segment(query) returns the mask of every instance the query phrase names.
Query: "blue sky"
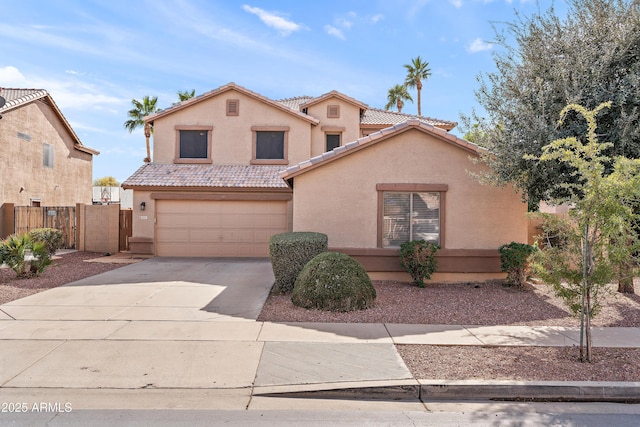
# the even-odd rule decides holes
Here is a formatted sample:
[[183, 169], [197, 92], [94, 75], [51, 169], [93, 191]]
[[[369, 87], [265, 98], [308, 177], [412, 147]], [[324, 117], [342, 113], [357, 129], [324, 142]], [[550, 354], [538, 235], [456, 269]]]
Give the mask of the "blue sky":
[[[264, 0], [231, 1], [219, 0], [107, 0], [8, 1], [3, 0], [0, 27], [0, 87], [47, 89], [84, 144], [101, 152], [94, 160], [94, 178], [112, 175], [122, 182], [140, 166], [145, 155], [144, 137], [140, 129], [131, 135], [122, 127], [133, 98], [141, 98], [145, 95], [158, 96], [158, 107], [165, 108], [177, 100], [177, 91], [195, 89], [197, 95], [233, 81], [272, 99], [305, 95], [318, 96], [335, 89], [373, 107], [384, 108], [388, 88], [405, 80], [405, 64], [418, 55], [430, 63], [432, 76], [424, 85], [422, 96], [422, 115], [458, 122], [461, 114], [478, 107], [473, 91], [478, 88], [477, 75], [495, 70], [492, 22], [514, 21], [516, 10], [527, 17], [539, 9], [534, 0], [351, 0], [332, 1]], [[418, 105], [407, 102], [402, 112], [416, 113]], [[540, 0], [540, 6], [544, 11], [552, 2]], [[556, 9], [563, 9], [564, 2], [556, 1]]]

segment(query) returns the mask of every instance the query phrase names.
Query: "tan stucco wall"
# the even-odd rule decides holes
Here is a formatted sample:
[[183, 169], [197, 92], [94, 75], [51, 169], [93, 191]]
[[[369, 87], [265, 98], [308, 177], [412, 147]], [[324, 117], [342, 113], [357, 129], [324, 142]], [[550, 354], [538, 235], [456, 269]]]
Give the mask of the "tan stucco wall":
[[[326, 127], [341, 128], [345, 128], [341, 136], [341, 145], [354, 141], [360, 137], [360, 108], [352, 104], [346, 102], [336, 97], [332, 97], [313, 105], [308, 108], [308, 114], [318, 119], [320, 124], [312, 128], [312, 140], [311, 144], [312, 157], [320, 155], [325, 152], [326, 144], [325, 133], [335, 133], [336, 132], [326, 131]], [[331, 118], [327, 117], [327, 107], [330, 105], [340, 105], [340, 118]]]
[[[132, 223], [135, 237], [154, 238], [155, 211], [155, 200], [150, 198], [150, 191], [134, 191], [132, 214]], [[140, 205], [143, 201], [145, 204], [145, 211], [140, 210]]]
[[[191, 125], [212, 126], [212, 164], [250, 164], [252, 157], [253, 134], [251, 126], [278, 126], [289, 127], [288, 138], [288, 154], [289, 166], [311, 158], [310, 140], [312, 123], [234, 90], [230, 90], [158, 119], [154, 122], [153, 147], [153, 161], [157, 163], [173, 163], [176, 153], [177, 133], [174, 126], [181, 125]], [[239, 99], [239, 116], [226, 116], [226, 99]]]
[[[50, 107], [39, 101], [35, 101], [22, 107], [4, 113], [0, 126], [0, 203], [13, 203], [18, 206], [29, 206], [32, 199], [40, 200], [42, 206], [73, 206], [77, 203], [92, 204], [92, 155], [75, 149], [73, 140]], [[54, 168], [43, 167], [43, 143], [54, 144]], [[30, 136], [29, 141], [17, 137], [18, 131]]]
[[512, 241], [527, 242], [526, 206], [513, 190], [481, 185], [468, 175], [468, 170], [478, 170], [484, 166], [473, 164], [469, 159], [470, 153], [418, 130], [413, 129], [300, 175], [294, 178], [294, 200], [293, 225], [294, 231], [315, 231], [325, 233], [329, 236], [329, 247], [376, 248], [377, 242], [378, 207], [376, 184], [388, 183], [448, 184], [445, 212], [446, 218], [444, 247], [450, 249], [493, 249]]

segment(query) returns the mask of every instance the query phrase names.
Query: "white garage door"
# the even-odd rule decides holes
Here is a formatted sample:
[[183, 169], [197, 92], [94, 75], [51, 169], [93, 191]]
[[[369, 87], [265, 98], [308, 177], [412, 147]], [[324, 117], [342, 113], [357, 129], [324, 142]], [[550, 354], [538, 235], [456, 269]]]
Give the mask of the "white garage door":
[[232, 257], [269, 257], [268, 241], [272, 235], [287, 231], [287, 203], [282, 201], [206, 201], [158, 200], [156, 204], [156, 250], [158, 256]]

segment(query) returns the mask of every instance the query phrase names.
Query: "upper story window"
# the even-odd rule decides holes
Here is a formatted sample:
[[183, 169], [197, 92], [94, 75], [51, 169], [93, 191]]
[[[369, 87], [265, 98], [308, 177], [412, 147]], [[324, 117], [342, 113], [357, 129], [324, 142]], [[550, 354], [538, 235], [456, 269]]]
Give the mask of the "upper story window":
[[341, 144], [341, 134], [339, 133], [329, 133], [327, 134], [326, 135], [326, 147], [325, 151], [330, 151], [340, 146]]
[[200, 126], [176, 126], [177, 135], [176, 154], [175, 163], [211, 163], [211, 134], [214, 127]]
[[327, 108], [327, 118], [339, 118], [340, 116], [340, 106], [338, 105], [328, 105]]
[[55, 153], [53, 144], [43, 143], [43, 165], [44, 167], [53, 168], [54, 166], [54, 155]]
[[252, 127], [253, 135], [253, 156], [251, 162], [253, 164], [288, 164], [287, 155], [289, 127]]

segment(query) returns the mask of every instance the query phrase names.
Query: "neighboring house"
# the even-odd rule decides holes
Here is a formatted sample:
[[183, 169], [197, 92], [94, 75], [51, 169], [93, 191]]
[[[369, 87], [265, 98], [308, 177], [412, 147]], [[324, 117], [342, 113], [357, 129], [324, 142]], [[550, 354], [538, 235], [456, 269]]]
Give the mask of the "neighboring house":
[[374, 109], [335, 90], [318, 97], [301, 97], [275, 101], [231, 83], [149, 116], [145, 120], [154, 127], [153, 162], [144, 165], [122, 184], [123, 188], [134, 190], [133, 236], [130, 241], [132, 251], [165, 256], [268, 256], [268, 241], [271, 235], [287, 231], [319, 231], [328, 234], [330, 247], [356, 256], [370, 271], [389, 272], [399, 271], [398, 248], [400, 242], [409, 238], [424, 238], [439, 242], [443, 247], [442, 267], [449, 272], [481, 272], [493, 274], [499, 271], [497, 247], [512, 240], [527, 241], [526, 207], [513, 190], [481, 186], [466, 172], [483, 168], [468, 160], [480, 150], [476, 146], [447, 133], [456, 123]]
[[11, 203], [17, 206], [74, 206], [78, 203], [92, 204], [92, 159], [99, 152], [82, 144], [80, 140], [47, 91], [40, 89], [9, 89], [5, 88], [0, 91], [0, 96], [7, 101], [0, 109], [0, 199], [0, 204]]

